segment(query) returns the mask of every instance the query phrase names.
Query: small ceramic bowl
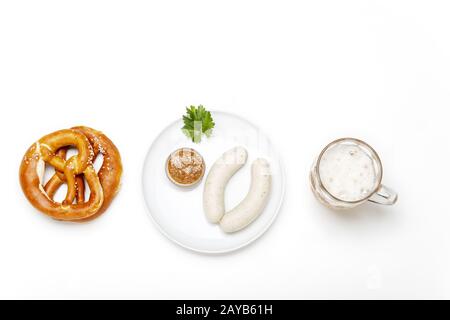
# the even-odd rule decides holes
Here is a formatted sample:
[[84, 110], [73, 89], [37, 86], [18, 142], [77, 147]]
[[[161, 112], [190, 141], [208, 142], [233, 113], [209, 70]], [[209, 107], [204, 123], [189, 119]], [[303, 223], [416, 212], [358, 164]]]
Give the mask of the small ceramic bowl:
[[[165, 165], [166, 174], [169, 180], [176, 185], [180, 187], [191, 187], [197, 184], [203, 179], [205, 172], [206, 167], [205, 162], [202, 156], [195, 150], [191, 148], [180, 148], [171, 153], [168, 158]], [[170, 164], [172, 159], [176, 157], [180, 158], [180, 154], [185, 153], [183, 152], [192, 153], [190, 157], [194, 156], [201, 159], [201, 174], [192, 177], [192, 181], [187, 182], [183, 182], [172, 175], [169, 169]], [[182, 168], [179, 169], [182, 170]]]

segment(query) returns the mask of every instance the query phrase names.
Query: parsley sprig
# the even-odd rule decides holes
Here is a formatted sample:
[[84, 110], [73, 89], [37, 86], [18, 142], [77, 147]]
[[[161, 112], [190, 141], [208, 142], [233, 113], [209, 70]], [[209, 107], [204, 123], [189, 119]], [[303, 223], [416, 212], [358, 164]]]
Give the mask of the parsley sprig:
[[205, 109], [202, 105], [197, 106], [199, 107], [191, 106], [186, 108], [186, 115], [183, 116], [184, 125], [182, 129], [183, 133], [195, 143], [200, 143], [204, 133], [207, 137], [210, 137], [212, 133], [212, 129], [214, 128], [215, 124], [213, 120], [210, 112]]

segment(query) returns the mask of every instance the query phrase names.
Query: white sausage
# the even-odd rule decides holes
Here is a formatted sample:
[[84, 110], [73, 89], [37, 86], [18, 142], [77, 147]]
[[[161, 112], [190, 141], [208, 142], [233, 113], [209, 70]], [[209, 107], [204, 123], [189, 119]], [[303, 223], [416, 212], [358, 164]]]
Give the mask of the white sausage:
[[271, 183], [270, 164], [264, 159], [256, 159], [252, 165], [252, 180], [249, 192], [244, 200], [229, 212], [225, 214], [220, 222], [220, 225], [223, 231], [227, 233], [231, 233], [239, 231], [251, 224], [263, 211], [268, 201], [271, 189]]
[[236, 147], [224, 153], [214, 164], [210, 170], [205, 183], [203, 198], [203, 206], [207, 219], [212, 223], [219, 223], [225, 213], [224, 194], [226, 185], [234, 174], [247, 162], [247, 151], [242, 147]]

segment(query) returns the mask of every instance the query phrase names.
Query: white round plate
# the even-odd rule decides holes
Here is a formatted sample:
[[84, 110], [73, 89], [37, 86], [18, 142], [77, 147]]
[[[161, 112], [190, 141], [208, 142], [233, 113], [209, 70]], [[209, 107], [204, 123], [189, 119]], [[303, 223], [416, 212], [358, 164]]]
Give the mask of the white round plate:
[[[151, 217], [164, 235], [181, 246], [194, 251], [205, 253], [221, 253], [230, 252], [241, 248], [256, 240], [268, 229], [275, 219], [280, 208], [284, 194], [285, 179], [281, 161], [266, 135], [249, 122], [237, 116], [221, 112], [211, 112], [216, 125], [210, 138], [202, 137], [201, 143], [195, 144], [182, 133], [181, 129], [183, 125], [182, 120], [178, 120], [170, 125], [159, 135], [150, 148], [145, 161], [143, 173], [143, 188], [145, 200]], [[212, 165], [226, 151], [237, 146], [244, 146], [248, 152], [248, 160], [244, 167], [233, 176], [228, 185], [225, 194], [225, 204], [228, 211], [244, 199], [250, 186], [251, 165], [254, 160], [261, 157], [269, 161], [272, 174], [272, 186], [270, 199], [263, 213], [248, 227], [234, 234], [227, 234], [222, 231], [219, 226], [208, 222], [203, 211], [202, 199], [204, 182]], [[184, 147], [194, 148], [202, 155], [206, 164], [205, 176], [201, 182], [194, 187], [185, 189], [175, 185], [166, 177], [165, 166], [167, 158], [174, 150]]]

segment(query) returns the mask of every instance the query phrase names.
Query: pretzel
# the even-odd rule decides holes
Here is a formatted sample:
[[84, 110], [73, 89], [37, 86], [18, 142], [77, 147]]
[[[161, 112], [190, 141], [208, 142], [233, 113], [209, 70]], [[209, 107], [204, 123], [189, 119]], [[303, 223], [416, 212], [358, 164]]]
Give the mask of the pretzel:
[[[122, 170], [120, 154], [117, 148], [103, 133], [87, 127], [76, 127], [71, 129], [61, 130], [45, 136], [30, 147], [23, 158], [20, 170], [20, 182], [25, 195], [34, 207], [53, 218], [58, 220], [82, 222], [96, 218], [108, 208], [119, 189]], [[62, 204], [52, 200], [59, 187], [65, 182], [68, 187], [66, 196]], [[43, 178], [46, 163], [56, 168], [54, 176], [43, 187]], [[100, 152], [103, 156], [103, 165], [97, 174], [92, 164]], [[66, 160], [66, 155], [68, 147], [74, 147], [78, 150], [78, 154]], [[90, 193], [89, 199], [85, 202], [85, 180], [89, 187]]]

